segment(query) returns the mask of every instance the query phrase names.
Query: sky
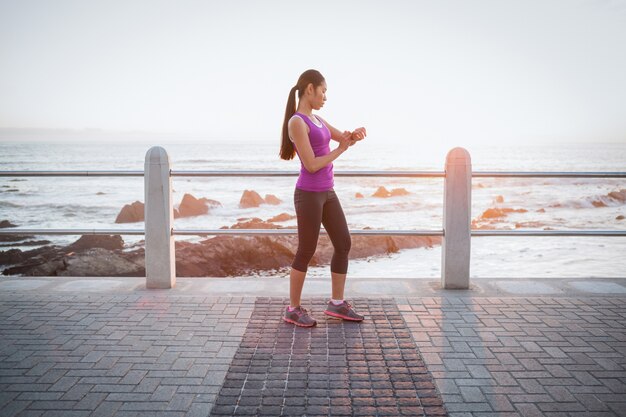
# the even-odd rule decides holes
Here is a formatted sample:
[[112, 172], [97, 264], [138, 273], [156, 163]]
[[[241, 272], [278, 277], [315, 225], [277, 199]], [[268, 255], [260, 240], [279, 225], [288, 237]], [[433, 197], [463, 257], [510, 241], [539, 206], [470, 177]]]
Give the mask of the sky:
[[168, 136], [180, 140], [278, 140], [288, 93], [302, 71], [315, 67], [327, 80], [327, 103], [319, 114], [342, 131], [365, 125], [370, 140], [398, 143], [413, 141], [454, 146], [575, 142], [626, 142], [626, 0], [555, 0], [435, 0], [248, 1], [76, 0], [0, 0], [0, 140], [14, 140], [21, 131], [45, 137], [51, 132], [118, 139], [126, 132]]

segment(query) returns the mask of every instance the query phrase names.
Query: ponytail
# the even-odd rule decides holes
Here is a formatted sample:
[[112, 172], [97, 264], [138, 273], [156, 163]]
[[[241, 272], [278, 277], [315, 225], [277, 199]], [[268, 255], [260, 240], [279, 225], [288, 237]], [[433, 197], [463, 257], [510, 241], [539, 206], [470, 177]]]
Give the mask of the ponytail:
[[291, 118], [295, 113], [297, 109], [296, 102], [296, 91], [298, 94], [298, 99], [300, 99], [304, 93], [305, 88], [310, 84], [315, 88], [324, 82], [324, 78], [320, 72], [316, 70], [310, 69], [301, 74], [295, 86], [290, 91], [287, 102], [283, 124], [282, 133], [281, 146], [279, 156], [280, 154], [281, 159], [290, 160], [294, 158], [296, 154], [293, 142], [289, 139], [288, 125]]
[[281, 159], [288, 160], [293, 159], [296, 153], [294, 147], [293, 142], [289, 139], [288, 125], [289, 121], [296, 111], [296, 100], [295, 95], [298, 90], [298, 86], [296, 84], [291, 90], [289, 94], [287, 103], [285, 113], [282, 131], [282, 141], [281, 145], [280, 154]]

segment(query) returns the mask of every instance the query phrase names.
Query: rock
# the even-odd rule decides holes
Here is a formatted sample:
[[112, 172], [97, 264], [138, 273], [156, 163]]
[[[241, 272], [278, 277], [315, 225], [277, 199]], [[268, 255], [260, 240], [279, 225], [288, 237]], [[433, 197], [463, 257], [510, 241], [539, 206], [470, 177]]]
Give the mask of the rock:
[[360, 199], [364, 198], [363, 194], [357, 192], [355, 195], [355, 198]]
[[[187, 242], [176, 242], [177, 262], [176, 266], [179, 276], [233, 276], [250, 274], [255, 271], [276, 269], [290, 266], [297, 250], [298, 240], [297, 236], [248, 236], [244, 237], [226, 236], [219, 236], [194, 244]], [[402, 237], [380, 236], [353, 236], [351, 251], [349, 257], [353, 259], [396, 252], [402, 249], [414, 247], [431, 247], [442, 242], [440, 237]], [[330, 263], [333, 253], [333, 247], [328, 236], [321, 235], [318, 242], [318, 248], [311, 261], [311, 266], [326, 264]], [[261, 228], [263, 222], [259, 219], [254, 219], [248, 226], [256, 228]]]
[[65, 248], [65, 252], [77, 252], [95, 248], [101, 248], [109, 250], [121, 250], [124, 246], [124, 242], [120, 235], [83, 235], [76, 241]]
[[[395, 236], [360, 236], [351, 236], [352, 245], [349, 255], [349, 259], [360, 259], [378, 255], [383, 255], [397, 252], [403, 249], [422, 247], [431, 247], [441, 243], [441, 237]], [[318, 248], [312, 262], [313, 265], [329, 264], [331, 260], [334, 251], [332, 243], [327, 235], [321, 235], [318, 242]], [[294, 254], [297, 249], [297, 240], [293, 240], [293, 248]]]
[[594, 207], [605, 207], [608, 205], [602, 201], [598, 200], [594, 200], [591, 202]]
[[199, 200], [201, 201], [210, 209], [218, 207], [222, 207], [222, 205], [219, 201], [206, 198], [200, 198]]
[[96, 195], [105, 195], [105, 193], [103, 192], [97, 192]]
[[57, 246], [46, 246], [27, 251], [23, 251], [15, 248], [5, 252], [0, 252], [0, 265], [8, 265], [13, 264], [16, 266], [3, 270], [3, 275], [10, 275], [21, 274], [28, 271], [37, 266], [45, 263], [55, 258], [60, 256], [61, 252], [60, 253], [61, 248]]
[[46, 276], [145, 276], [144, 260], [145, 256], [143, 248], [133, 252], [125, 253], [121, 251], [112, 251], [102, 248], [94, 248], [79, 252], [67, 252], [67, 248], [60, 248], [55, 246], [36, 249], [38, 250], [28, 252], [39, 252], [35, 257], [28, 253], [22, 253], [22, 261], [17, 265], [3, 270], [3, 275]]
[[614, 219], [619, 220], [624, 220], [625, 216], [623, 215], [619, 215]]
[[266, 221], [269, 222], [282, 222], [294, 219], [297, 217], [294, 215], [290, 215], [287, 213], [282, 213], [278, 215], [271, 218]]
[[276, 196], [269, 194], [265, 196], [265, 203], [272, 205], [278, 205], [282, 203], [282, 200], [278, 199]]
[[55, 271], [57, 276], [107, 276], [111, 277], [122, 276], [145, 276], [144, 256], [130, 256], [100, 248], [93, 248], [84, 252], [69, 256], [67, 254], [63, 259], [63, 263], [64, 267]]
[[130, 223], [144, 221], [144, 202], [136, 201], [129, 205], [125, 205], [120, 212], [116, 218], [115, 223]]
[[403, 188], [396, 188], [391, 191], [391, 196], [402, 196], [411, 194], [405, 189]]
[[543, 208], [536, 210], [536, 212], [541, 213], [545, 213], [545, 209]]
[[24, 259], [22, 250], [17, 249], [10, 249], [6, 251], [0, 251], [0, 265], [9, 265], [16, 264], [20, 262]]
[[525, 209], [498, 208], [489, 208], [479, 217], [482, 219], [488, 219], [504, 217], [513, 212], [524, 213], [528, 211]]
[[245, 190], [242, 195], [239, 205], [240, 208], [247, 208], [258, 207], [265, 202], [261, 196], [257, 192], [253, 190]]
[[192, 195], [186, 193], [183, 198], [178, 208], [178, 217], [187, 217], [200, 215], [208, 213], [209, 209], [212, 208], [222, 206], [218, 201], [212, 200], [205, 198], [197, 199]]
[[622, 189], [619, 191], [610, 192], [608, 195], [610, 198], [618, 201], [624, 203], [626, 202], [626, 189]]
[[[214, 276], [219, 277], [245, 275], [258, 271], [284, 268], [291, 265], [298, 245], [298, 237], [294, 235], [280, 236], [217, 236], [197, 243], [183, 242], [176, 242], [176, 267], [178, 276]], [[144, 260], [145, 253], [142, 247], [130, 252], [117, 249], [111, 250], [99, 247], [86, 248], [97, 243], [84, 241], [80, 251], [69, 251], [73, 248], [78, 250], [77, 242], [65, 248], [48, 247], [26, 252], [18, 251], [0, 252], [5, 257], [1, 259], [16, 265], [4, 270], [3, 274], [21, 274], [29, 276], [145, 276]], [[387, 236], [353, 236], [350, 259], [361, 258], [392, 253], [402, 249], [418, 247], [431, 247], [441, 243], [441, 237]], [[327, 235], [321, 235], [318, 242], [318, 248], [310, 265], [330, 264], [333, 254], [333, 246]], [[230, 227], [234, 229], [274, 229], [282, 227], [257, 218], [251, 218]]]
[[294, 253], [282, 244], [272, 238], [255, 236], [251, 237], [218, 236], [195, 245], [188, 242], [176, 242], [176, 269], [179, 276], [208, 276], [219, 277], [245, 275], [257, 270], [269, 270], [289, 266], [293, 260]]
[[[183, 242], [176, 242], [176, 268], [179, 276], [213, 276], [217, 277], [246, 275], [257, 271], [278, 269], [290, 266], [298, 246], [298, 237], [294, 235], [280, 236], [218, 236], [203, 241], [198, 244]], [[441, 237], [353, 236], [351, 251], [349, 257], [353, 259], [396, 252], [402, 249], [417, 247], [431, 247], [441, 243]], [[318, 241], [318, 248], [311, 261], [312, 266], [330, 263], [333, 253], [333, 246], [327, 235], [321, 235]], [[251, 218], [231, 226], [230, 229], [273, 229], [282, 227], [257, 218]]]
[[[34, 240], [20, 241], [24, 239], [23, 238], [22, 236], [12, 236], [15, 238], [13, 242], [19, 242], [19, 246], [40, 246], [49, 245], [51, 242], [47, 240]], [[10, 243], [12, 244], [0, 244], [0, 248], [3, 247], [12, 247], [16, 246], [15, 243]], [[28, 238], [33, 238], [32, 236]], [[1, 237], [0, 241], [2, 241]]]
[[384, 186], [380, 186], [377, 190], [372, 196], [372, 197], [385, 198], [390, 197], [391, 194], [390, 193]]
[[32, 235], [0, 235], [0, 242], [20, 242], [27, 239], [33, 239], [36, 237]]
[[[30, 235], [0, 235], [0, 242], [20, 242], [27, 239], [32, 239], [36, 236]], [[0, 228], [13, 228], [18, 226], [14, 224], [7, 220], [2, 220], [0, 223]]]
[[386, 198], [394, 196], [401, 196], [410, 194], [406, 189], [402, 188], [398, 188], [391, 190], [393, 191], [389, 191], [383, 186], [382, 186], [377, 189], [377, 191], [371, 196], [381, 198]]
[[0, 221], [0, 228], [19, 227], [16, 225], [11, 223], [11, 222], [7, 220], [4, 220]]
[[497, 196], [496, 197], [494, 201], [496, 202], [494, 203], [504, 203], [504, 199], [503, 196], [499, 195]]
[[40, 276], [56, 276], [58, 275], [57, 271], [66, 268], [62, 258], [43, 261], [37, 258], [33, 258], [18, 265], [3, 270], [4, 275]]
[[253, 218], [243, 222], [239, 222], [229, 228], [232, 229], [273, 229], [282, 228], [282, 226], [276, 225], [268, 221], [266, 222], [259, 218]]

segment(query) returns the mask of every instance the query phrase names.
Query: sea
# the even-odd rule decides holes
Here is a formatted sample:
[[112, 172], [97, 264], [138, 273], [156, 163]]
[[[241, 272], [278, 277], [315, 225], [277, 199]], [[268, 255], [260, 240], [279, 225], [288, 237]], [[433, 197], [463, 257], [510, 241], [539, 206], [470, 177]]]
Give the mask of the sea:
[[[278, 158], [278, 140], [214, 140], [188, 142], [157, 139], [137, 141], [61, 141], [53, 143], [42, 141], [0, 141], [0, 171], [28, 170], [39, 171], [74, 170], [143, 170], [146, 152], [155, 145], [167, 150], [173, 170], [280, 170], [295, 172], [301, 168], [298, 160], [285, 161]], [[626, 189], [626, 178], [474, 178], [472, 182], [472, 217], [475, 226], [504, 230], [526, 229], [539, 230], [626, 230], [626, 203], [609, 195]], [[143, 223], [116, 224], [115, 219], [124, 205], [144, 200], [144, 177], [0, 177], [0, 220], [8, 220], [21, 228], [86, 229], [143, 228]], [[470, 277], [501, 278], [598, 278], [626, 276], [626, 237], [556, 237], [517, 236], [513, 237], [472, 237]], [[443, 178], [369, 178], [335, 177], [335, 187], [351, 229], [442, 230]], [[175, 219], [174, 229], [214, 229], [235, 224], [241, 219], [255, 217], [266, 220], [280, 213], [294, 214], [293, 195], [296, 180], [296, 176], [272, 178], [228, 177], [172, 177], [174, 208], [186, 193], [218, 201], [222, 204], [205, 215]], [[561, 144], [464, 146], [470, 154], [474, 171], [579, 171], [626, 172], [626, 143]], [[351, 148], [334, 162], [334, 170], [400, 170], [443, 171], [449, 147], [410, 141], [384, 142], [366, 139]], [[441, 246], [408, 250], [350, 261], [349, 276], [364, 278], [439, 278], [441, 273]], [[244, 190], [254, 190], [262, 196], [275, 195], [282, 201], [279, 205], [262, 205], [256, 208], [239, 208], [239, 202]], [[390, 190], [403, 187], [410, 194], [386, 198], [372, 197], [381, 185]], [[36, 236], [62, 246], [75, 241], [79, 236]], [[496, 208], [516, 210], [501, 218], [484, 218], [485, 211]], [[309, 276], [319, 278], [329, 277], [329, 266], [309, 268]], [[0, 250], [18, 249], [29, 250], [35, 247], [4, 243]], [[122, 236], [129, 247], [142, 240], [143, 236]], [[287, 276], [288, 268], [278, 271], [258, 272], [263, 276], [272, 275]], [[176, 240], [201, 241], [203, 237], [177, 236]], [[296, 220], [278, 224], [296, 228]]]

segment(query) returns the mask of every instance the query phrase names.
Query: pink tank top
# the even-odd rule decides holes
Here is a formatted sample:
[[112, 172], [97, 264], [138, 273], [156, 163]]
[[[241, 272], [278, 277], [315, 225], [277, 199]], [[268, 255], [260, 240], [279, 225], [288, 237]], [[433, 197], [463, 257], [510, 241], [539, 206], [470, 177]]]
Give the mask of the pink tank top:
[[[333, 164], [331, 163], [312, 174], [305, 167], [296, 148], [296, 151], [301, 161], [301, 170], [296, 185], [297, 188], [307, 191], [312, 191], [316, 192], [327, 191], [333, 188], [334, 184]], [[301, 113], [297, 112], [295, 114], [302, 118], [309, 128], [309, 140], [315, 156], [317, 157], [326, 155], [330, 153], [330, 147], [331, 133], [320, 119], [321, 127], [312, 122], [309, 117]]]

